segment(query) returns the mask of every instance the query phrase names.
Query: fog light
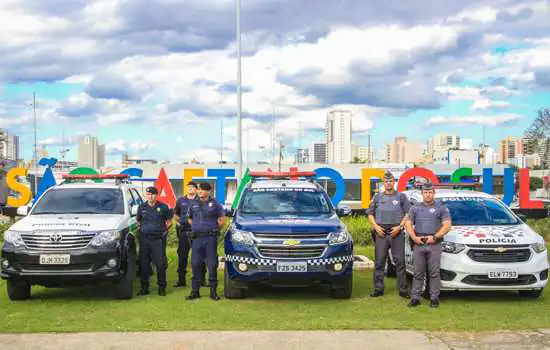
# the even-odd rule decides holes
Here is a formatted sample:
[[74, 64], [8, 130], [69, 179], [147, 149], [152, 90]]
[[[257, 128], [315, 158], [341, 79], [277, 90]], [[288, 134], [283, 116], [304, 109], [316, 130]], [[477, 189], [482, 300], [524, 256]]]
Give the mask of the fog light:
[[247, 264], [243, 263], [239, 263], [238, 268], [240, 271], [244, 272], [248, 270], [248, 268]]
[[340, 263], [336, 263], [335, 265], [334, 263], [334, 270], [337, 271], [341, 271], [343, 267], [344, 266]]
[[117, 260], [113, 258], [113, 259], [108, 260], [107, 265], [111, 268], [113, 268], [117, 266]]
[[3, 260], [2, 263], [3, 268], [8, 268], [10, 265], [8, 260]]

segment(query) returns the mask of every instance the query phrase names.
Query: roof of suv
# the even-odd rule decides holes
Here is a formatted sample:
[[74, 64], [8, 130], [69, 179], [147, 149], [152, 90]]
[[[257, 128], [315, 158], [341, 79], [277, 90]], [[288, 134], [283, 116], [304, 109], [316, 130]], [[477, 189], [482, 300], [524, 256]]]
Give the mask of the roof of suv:
[[75, 183], [69, 183], [59, 184], [53, 187], [56, 189], [71, 188], [114, 188], [135, 187], [130, 184], [117, 184], [114, 182], [105, 182], [101, 183], [89, 182], [79, 182]]
[[256, 189], [261, 188], [283, 188], [281, 187], [295, 188], [318, 189], [317, 184], [309, 181], [299, 180], [267, 180], [255, 182], [251, 184], [250, 188]]

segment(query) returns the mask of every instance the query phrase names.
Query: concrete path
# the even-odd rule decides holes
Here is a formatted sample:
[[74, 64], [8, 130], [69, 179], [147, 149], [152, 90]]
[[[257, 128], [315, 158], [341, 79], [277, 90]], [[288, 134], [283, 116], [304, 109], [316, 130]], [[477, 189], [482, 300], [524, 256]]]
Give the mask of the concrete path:
[[0, 349], [35, 349], [48, 350], [77, 349], [82, 350], [93, 349], [170, 350], [184, 350], [213, 349], [234, 350], [263, 349], [270, 350], [349, 349], [404, 349], [411, 350], [420, 349], [424, 350], [447, 349], [550, 349], [550, 329], [545, 330], [513, 332], [509, 331], [484, 333], [429, 333], [413, 331], [289, 331], [276, 331], [240, 332], [236, 331], [199, 332], [99, 333], [41, 334], [0, 334]]

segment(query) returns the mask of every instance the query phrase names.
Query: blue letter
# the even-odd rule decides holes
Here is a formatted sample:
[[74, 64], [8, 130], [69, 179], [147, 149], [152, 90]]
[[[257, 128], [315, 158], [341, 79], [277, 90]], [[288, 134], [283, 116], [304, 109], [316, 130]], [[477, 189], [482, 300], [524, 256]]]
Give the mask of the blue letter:
[[493, 175], [492, 168], [484, 168], [483, 171], [483, 176], [482, 191], [488, 194], [493, 194]]
[[336, 189], [335, 193], [331, 199], [335, 207], [338, 205], [340, 201], [342, 201], [345, 195], [345, 183], [343, 178], [341, 174], [337, 171], [331, 168], [320, 168], [316, 169], [315, 168], [316, 178], [317, 179], [324, 177], [328, 177], [334, 182]]
[[504, 196], [502, 200], [505, 204], [509, 206], [512, 204], [514, 197], [515, 191], [514, 182], [514, 178], [515, 172], [514, 168], [505, 168], [504, 171]]
[[207, 169], [207, 177], [216, 177], [216, 198], [223, 206], [225, 203], [225, 179], [228, 177], [235, 177], [235, 169]]
[[55, 178], [51, 169], [57, 162], [57, 158], [43, 158], [39, 160], [39, 165], [46, 167], [43, 177], [39, 185], [37, 190], [35, 188], [36, 194], [33, 200], [33, 204], [48, 188], [55, 186], [56, 182]]
[[136, 177], [141, 178], [143, 175], [143, 170], [138, 168], [128, 168], [120, 172], [120, 174], [125, 174], [129, 175], [130, 179], [132, 177]]

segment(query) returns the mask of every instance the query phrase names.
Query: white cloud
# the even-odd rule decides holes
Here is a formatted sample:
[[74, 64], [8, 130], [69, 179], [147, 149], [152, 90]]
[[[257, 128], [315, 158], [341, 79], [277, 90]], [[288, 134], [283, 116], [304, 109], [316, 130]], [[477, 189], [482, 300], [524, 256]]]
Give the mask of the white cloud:
[[523, 117], [519, 115], [513, 114], [501, 114], [503, 115], [487, 116], [451, 116], [453, 117], [438, 116], [430, 118], [426, 121], [426, 125], [430, 126], [439, 125], [457, 125], [461, 126], [470, 125], [475, 125], [496, 126], [504, 124], [521, 120]]

